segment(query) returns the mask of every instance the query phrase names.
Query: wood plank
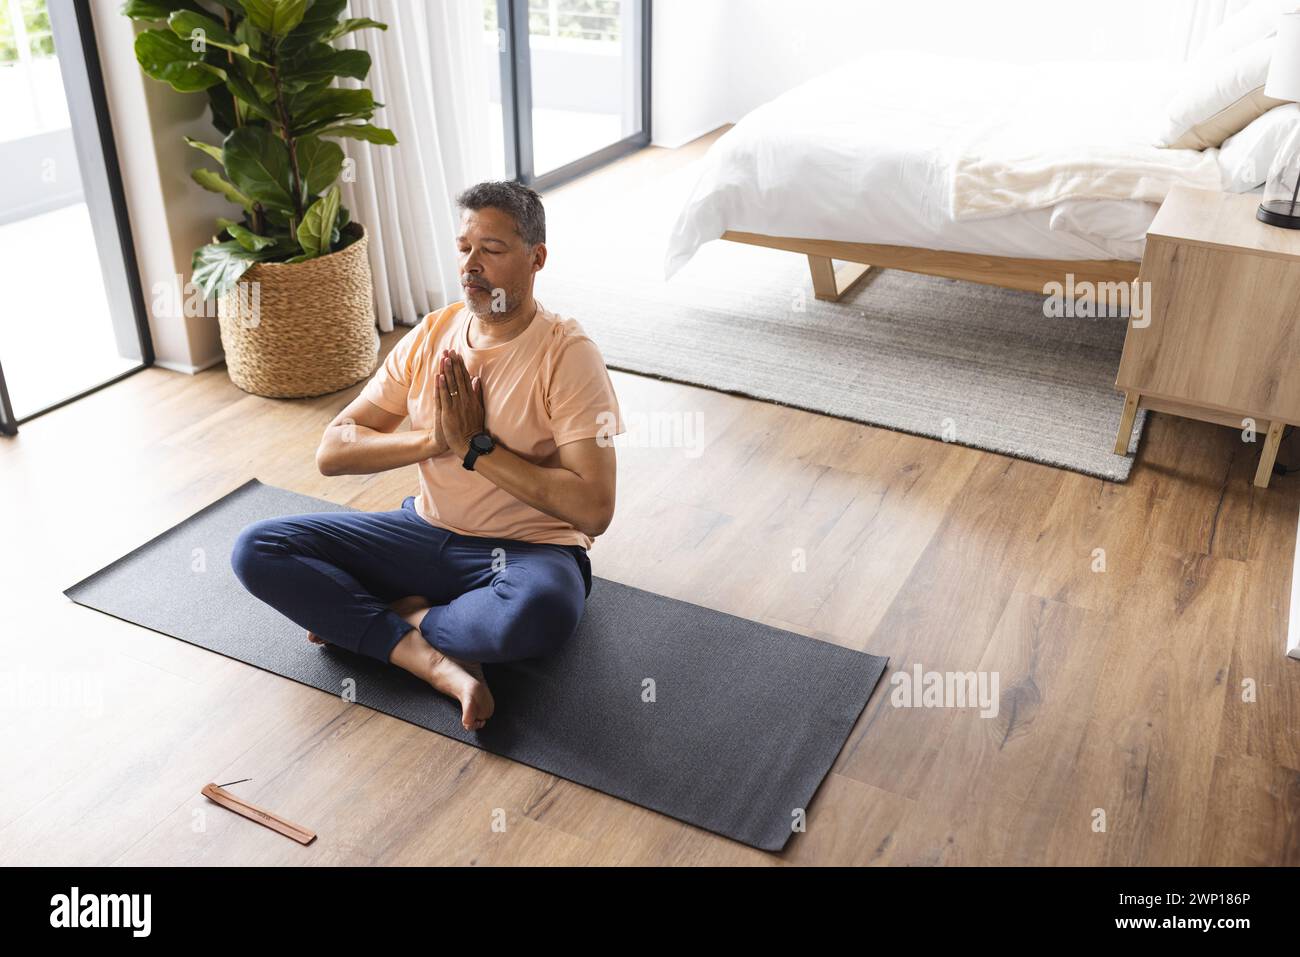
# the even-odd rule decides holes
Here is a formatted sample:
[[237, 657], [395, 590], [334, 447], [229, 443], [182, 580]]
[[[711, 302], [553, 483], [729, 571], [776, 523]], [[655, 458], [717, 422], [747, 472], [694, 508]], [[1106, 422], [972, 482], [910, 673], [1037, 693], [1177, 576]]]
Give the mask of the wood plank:
[[1194, 405], [1183, 401], [1150, 394], [1142, 394], [1138, 404], [1139, 408], [1192, 418], [1244, 432], [1249, 428], [1258, 433], [1266, 433], [1270, 425], [1269, 418], [1257, 412], [1235, 409], [1221, 409], [1206, 405]]
[[[918, 664], [925, 671], [969, 672], [981, 660], [1023, 570], [1035, 532], [1059, 490], [1064, 472], [1025, 462], [983, 455], [948, 511], [944, 521], [875, 629], [860, 646], [891, 657], [890, 672], [909, 672]], [[938, 754], [954, 720], [951, 710], [895, 708], [884, 688], [875, 695], [836, 763], [837, 771], [862, 782], [916, 800], [924, 794], [935, 772]]]
[[1254, 479], [1254, 485], [1263, 488], [1268, 487], [1273, 473], [1273, 469], [1285, 425], [1280, 420], [1270, 423], [1265, 441], [1261, 453]]
[[1148, 229], [1148, 235], [1217, 250], [1242, 251], [1270, 258], [1289, 259], [1300, 258], [1300, 232], [1271, 226], [1258, 220], [1256, 215], [1260, 202], [1260, 194], [1244, 193], [1225, 193], [1174, 186]]
[[1198, 862], [1200, 837], [1211, 807], [1211, 783], [1219, 733], [1224, 718], [1231, 653], [1230, 636], [1241, 611], [1241, 598], [1248, 571], [1245, 563], [1177, 550], [1151, 541], [1122, 603], [1125, 614], [1109, 618], [1100, 679], [1085, 733], [1072, 755], [1076, 786], [1062, 800], [1046, 851], [1045, 863], [1190, 865]]
[[1009, 601], [983, 657], [973, 671], [981, 676], [997, 676], [998, 708], [995, 715], [974, 707], [950, 710], [951, 728], [938, 753], [923, 794], [892, 837], [887, 863], [917, 865], [935, 864], [1041, 866], [1060, 808], [1072, 791], [1087, 784], [1080, 781], [1072, 760], [1086, 729], [1086, 718], [1101, 679], [1102, 651], [1108, 638], [1105, 615], [1018, 592]]
[[826, 257], [809, 255], [808, 259], [813, 283], [815, 299], [837, 302], [842, 297], [869, 272], [871, 265], [861, 263], [845, 263], [839, 269], [835, 269], [832, 260]]
[[1300, 866], [1300, 830], [1293, 824], [1300, 816], [1300, 771], [1248, 757], [1220, 755], [1215, 758], [1210, 787], [1210, 799], [1197, 857], [1201, 865], [1215, 867]]
[[1115, 260], [1068, 260], [1028, 259], [923, 249], [911, 247], [833, 241], [810, 238], [770, 236], [751, 232], [728, 230], [723, 233], [722, 239], [794, 252], [824, 259], [832, 259], [976, 282], [1043, 294], [1049, 282], [1065, 283], [1067, 275], [1074, 275], [1074, 283], [1131, 283], [1138, 275], [1140, 263]]

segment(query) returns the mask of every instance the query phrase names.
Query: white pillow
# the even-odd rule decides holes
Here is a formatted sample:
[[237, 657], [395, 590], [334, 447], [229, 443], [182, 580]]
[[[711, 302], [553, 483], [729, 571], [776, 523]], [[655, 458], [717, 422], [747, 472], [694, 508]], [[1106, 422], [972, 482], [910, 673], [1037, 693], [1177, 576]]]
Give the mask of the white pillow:
[[1284, 101], [1266, 96], [1264, 90], [1275, 36], [1256, 40], [1244, 47], [1212, 61], [1199, 59], [1193, 61], [1178, 90], [1164, 108], [1162, 123], [1154, 141], [1156, 146], [1199, 150], [1220, 145], [1226, 138], [1243, 129], [1256, 118]]
[[1253, 121], [1244, 129], [1224, 141], [1220, 150], [1219, 159], [1223, 190], [1231, 192], [1249, 192], [1265, 182], [1272, 162], [1286, 141], [1300, 126], [1300, 105], [1290, 103], [1274, 108]]
[[1272, 48], [1281, 14], [1297, 7], [1298, 0], [1256, 0], [1223, 22], [1195, 53], [1184, 69], [1176, 92], [1161, 112], [1153, 142], [1160, 147], [1199, 149], [1219, 146], [1228, 137], [1238, 132], [1259, 116], [1285, 101], [1266, 96], [1263, 91], [1267, 77]]

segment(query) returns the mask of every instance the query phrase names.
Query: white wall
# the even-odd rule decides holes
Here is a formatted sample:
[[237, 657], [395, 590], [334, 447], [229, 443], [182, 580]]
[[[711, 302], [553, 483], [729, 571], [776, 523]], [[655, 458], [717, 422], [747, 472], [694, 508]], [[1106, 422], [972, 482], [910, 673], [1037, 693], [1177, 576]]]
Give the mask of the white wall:
[[143, 76], [133, 50], [135, 24], [120, 14], [120, 0], [91, 0], [97, 40], [124, 188], [157, 361], [165, 367], [194, 372], [222, 360], [218, 323], [215, 316], [184, 316], [182, 289], [173, 289], [168, 308], [154, 309], [157, 285], [188, 281], [193, 250], [211, 241], [216, 217], [232, 215], [230, 204], [197, 186], [188, 174], [201, 163], [201, 154], [184, 143], [184, 134], [213, 143], [217, 135], [211, 126], [205, 94], [179, 94], [169, 86]]
[[[1008, 61], [1081, 60], [1096, 62], [1101, 70], [1110, 62], [1141, 58], [1182, 59], [1193, 0], [843, 0], [655, 0], [653, 34], [652, 136], [656, 145], [673, 147], [741, 116], [801, 82], [873, 50], [914, 49], [943, 54]], [[1245, 0], [1223, 0], [1230, 10]]]
[[731, 89], [732, 60], [739, 56], [731, 39], [733, 10], [739, 0], [654, 0], [652, 23], [651, 135], [654, 145], [675, 148], [736, 118]]

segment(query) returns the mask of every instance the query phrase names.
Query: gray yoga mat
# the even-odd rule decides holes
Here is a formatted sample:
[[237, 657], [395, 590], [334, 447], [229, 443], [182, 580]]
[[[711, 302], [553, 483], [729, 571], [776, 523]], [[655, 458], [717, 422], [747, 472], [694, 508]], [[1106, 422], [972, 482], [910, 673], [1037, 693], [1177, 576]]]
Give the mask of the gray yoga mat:
[[[354, 680], [357, 703], [761, 849], [781, 850], [791, 835], [795, 809], [807, 809], [881, 676], [887, 660], [600, 578], [595, 579], [582, 622], [567, 646], [549, 658], [483, 666], [496, 703], [494, 716], [477, 733], [463, 730], [458, 704], [397, 667], [306, 639], [302, 629], [245, 591], [229, 567], [230, 550], [241, 528], [257, 519], [312, 512], [349, 511], [348, 507], [251, 481], [65, 591], [73, 601], [337, 695], [346, 679]], [[654, 701], [644, 700], [651, 680]]]

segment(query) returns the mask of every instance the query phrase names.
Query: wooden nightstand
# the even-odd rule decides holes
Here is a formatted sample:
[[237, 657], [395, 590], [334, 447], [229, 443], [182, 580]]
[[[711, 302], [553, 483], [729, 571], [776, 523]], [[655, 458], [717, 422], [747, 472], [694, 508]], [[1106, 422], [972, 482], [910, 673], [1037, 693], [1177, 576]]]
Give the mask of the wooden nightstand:
[[1261, 197], [1174, 187], [1150, 226], [1119, 369], [1115, 384], [1126, 396], [1115, 452], [1126, 454], [1135, 414], [1142, 407], [1243, 429], [1252, 428], [1265, 443], [1253, 483], [1267, 487], [1285, 425], [1300, 424], [1300, 232], [1266, 225], [1254, 218]]

